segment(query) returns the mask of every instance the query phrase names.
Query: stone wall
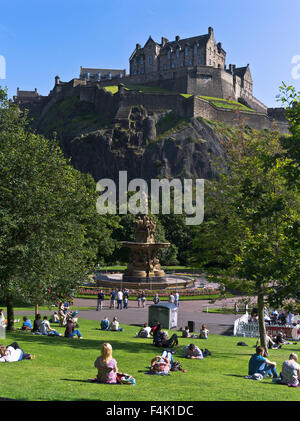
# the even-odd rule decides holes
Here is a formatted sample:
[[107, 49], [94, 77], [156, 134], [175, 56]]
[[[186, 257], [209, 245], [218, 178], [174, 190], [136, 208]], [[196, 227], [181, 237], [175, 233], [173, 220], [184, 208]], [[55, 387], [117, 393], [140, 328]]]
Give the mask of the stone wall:
[[252, 128], [257, 130], [270, 129], [278, 130], [283, 133], [288, 133], [288, 122], [281, 120], [281, 121], [272, 119], [267, 115], [263, 113], [247, 111], [234, 111], [227, 109], [218, 108], [207, 101], [198, 97], [192, 97], [193, 105], [193, 111], [194, 117], [202, 117], [211, 120], [220, 121], [230, 125], [247, 125]]

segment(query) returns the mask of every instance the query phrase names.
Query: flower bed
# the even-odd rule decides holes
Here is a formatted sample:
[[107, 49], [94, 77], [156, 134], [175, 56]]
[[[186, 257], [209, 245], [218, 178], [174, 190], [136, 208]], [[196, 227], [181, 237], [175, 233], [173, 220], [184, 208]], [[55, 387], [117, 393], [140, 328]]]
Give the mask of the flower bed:
[[[177, 289], [178, 293], [179, 293], [180, 297], [189, 297], [207, 295], [220, 295], [220, 290], [213, 288], [194, 288], [192, 289]], [[78, 290], [75, 295], [86, 296], [97, 296], [98, 292], [102, 290], [106, 296], [110, 296], [110, 294], [113, 288], [90, 287], [86, 287], [82, 286]], [[160, 298], [169, 297], [171, 290], [144, 290], [146, 297], [153, 297], [156, 293]], [[127, 289], [129, 296], [136, 296], [140, 291], [133, 289]], [[176, 290], [174, 287], [174, 291]]]

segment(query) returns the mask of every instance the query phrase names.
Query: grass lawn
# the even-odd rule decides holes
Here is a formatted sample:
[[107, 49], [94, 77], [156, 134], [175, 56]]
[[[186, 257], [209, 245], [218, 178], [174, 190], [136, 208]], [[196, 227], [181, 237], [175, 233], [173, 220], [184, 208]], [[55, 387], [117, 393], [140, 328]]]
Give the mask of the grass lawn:
[[[240, 347], [236, 345], [240, 338], [217, 335], [210, 335], [208, 340], [191, 339], [180, 339], [175, 359], [180, 361], [187, 372], [174, 372], [169, 376], [146, 375], [151, 359], [158, 354], [159, 348], [153, 347], [151, 339], [135, 339], [136, 326], [123, 326], [124, 332], [105, 332], [98, 330], [98, 323], [94, 321], [80, 320], [80, 329], [83, 335], [82, 340], [59, 337], [47, 337], [28, 334], [21, 332], [8, 333], [5, 339], [0, 340], [6, 345], [16, 340], [25, 352], [35, 354], [37, 359], [13, 363], [1, 363], [1, 397], [16, 399], [26, 401], [129, 401], [285, 401], [300, 400], [300, 389], [275, 384], [268, 378], [261, 381], [246, 380], [248, 361], [253, 352], [254, 338], [243, 338], [249, 347]], [[96, 369], [92, 366], [100, 351], [101, 343], [109, 341], [113, 348], [113, 356], [117, 359], [119, 369], [134, 376], [136, 380], [136, 386], [90, 384], [87, 379], [96, 375]], [[201, 349], [208, 348], [213, 354], [202, 360], [187, 360], [183, 358], [183, 347], [193, 340]], [[299, 353], [300, 344], [288, 346], [284, 349], [271, 351], [269, 358], [277, 361], [279, 372], [282, 363], [292, 351]], [[64, 328], [58, 328], [62, 333]]]

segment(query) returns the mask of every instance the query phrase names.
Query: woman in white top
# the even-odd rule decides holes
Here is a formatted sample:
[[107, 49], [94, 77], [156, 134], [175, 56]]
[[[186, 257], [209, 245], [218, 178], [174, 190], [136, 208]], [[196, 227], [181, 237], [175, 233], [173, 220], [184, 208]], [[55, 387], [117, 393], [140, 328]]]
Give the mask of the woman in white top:
[[24, 353], [22, 349], [19, 346], [17, 342], [13, 342], [13, 343], [7, 346], [7, 347], [3, 345], [0, 345], [0, 362], [15, 362], [20, 361], [26, 359], [34, 359], [35, 357], [36, 356], [30, 354]]
[[122, 327], [119, 327], [119, 320], [118, 322], [117, 317], [114, 317], [112, 322], [110, 324], [110, 330], [113, 331], [121, 331], [123, 330]]
[[291, 353], [289, 357], [289, 360], [283, 362], [282, 368], [282, 372], [280, 374], [281, 379], [282, 383], [289, 384], [295, 386], [299, 385], [300, 375], [300, 366], [298, 363], [298, 358], [297, 354], [293, 353]]

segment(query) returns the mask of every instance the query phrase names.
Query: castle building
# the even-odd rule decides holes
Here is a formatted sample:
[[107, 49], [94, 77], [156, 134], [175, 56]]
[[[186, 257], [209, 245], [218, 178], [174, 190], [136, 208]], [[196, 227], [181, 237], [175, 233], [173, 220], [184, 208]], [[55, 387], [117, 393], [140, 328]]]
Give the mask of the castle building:
[[226, 53], [222, 46], [221, 42], [216, 42], [213, 28], [209, 26], [207, 34], [181, 39], [178, 35], [172, 42], [162, 36], [161, 43], [155, 42], [150, 35], [143, 48], [139, 43], [129, 58], [130, 77], [134, 83], [157, 84], [164, 88], [193, 95], [204, 95], [228, 99], [240, 100], [259, 111], [266, 111], [266, 106], [253, 97], [253, 82], [249, 65], [240, 68], [232, 64], [226, 65]]
[[[149, 112], [173, 111], [182, 116], [198, 116], [212, 120], [219, 120], [229, 124], [236, 124], [235, 107], [224, 107], [222, 103], [216, 99], [234, 100], [246, 106], [239, 111], [242, 117], [250, 127], [260, 129], [271, 128], [274, 120], [282, 132], [287, 132], [288, 124], [285, 118], [283, 109], [274, 109], [268, 108], [253, 95], [253, 81], [249, 64], [240, 68], [233, 64], [226, 65], [226, 52], [223, 48], [221, 42], [216, 41], [213, 28], [209, 26], [207, 34], [181, 39], [177, 35], [172, 42], [162, 36], [160, 44], [156, 42], [150, 36], [143, 47], [138, 43], [129, 58], [129, 74], [123, 69], [80, 67], [79, 78], [75, 78], [68, 82], [62, 82], [58, 76], [55, 77], [55, 84], [48, 96], [42, 96], [36, 91], [22, 91], [18, 90], [14, 100], [21, 107], [27, 107], [37, 113], [45, 114], [54, 103], [66, 97], [77, 95], [81, 101], [93, 104], [97, 113], [115, 115], [115, 120], [123, 124], [127, 127], [130, 121], [129, 117], [133, 106], [141, 105]], [[154, 89], [142, 90], [140, 86], [153, 87]], [[107, 85], [115, 89], [106, 89]]]
[[213, 28], [209, 26], [207, 34], [181, 40], [179, 36], [176, 36], [174, 41], [170, 41], [162, 36], [160, 45], [154, 41], [150, 36], [143, 48], [138, 43], [129, 60], [130, 66], [130, 75], [133, 76], [140, 74], [146, 74], [154, 72], [162, 72], [174, 69], [185, 68], [201, 65], [225, 69], [226, 53], [222, 47], [221, 43], [216, 44]]

